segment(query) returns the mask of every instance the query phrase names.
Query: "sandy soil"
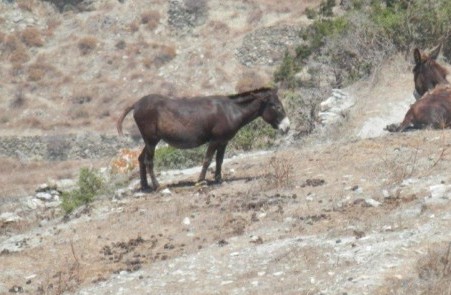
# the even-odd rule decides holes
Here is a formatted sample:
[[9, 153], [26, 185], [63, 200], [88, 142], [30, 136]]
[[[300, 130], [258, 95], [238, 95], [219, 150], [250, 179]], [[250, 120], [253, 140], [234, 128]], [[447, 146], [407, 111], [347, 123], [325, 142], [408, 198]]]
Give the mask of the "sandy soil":
[[[43, 209], [48, 217], [37, 224], [18, 224], [4, 228], [0, 243], [0, 264], [7, 266], [1, 274], [0, 291], [6, 292], [15, 286], [30, 294], [158, 294], [388, 294], [391, 286], [398, 286], [395, 294], [409, 294], [409, 282], [417, 276], [417, 262], [433, 247], [450, 240], [451, 179], [449, 175], [451, 134], [448, 130], [427, 130], [359, 139], [359, 133], [371, 117], [361, 118], [363, 107], [371, 109], [374, 117], [385, 117], [384, 112], [392, 109], [391, 105], [410, 100], [410, 84], [406, 84], [392, 94], [400, 99], [382, 107], [376, 94], [386, 92], [379, 88], [372, 90], [373, 96], [358, 97], [356, 105], [349, 111], [349, 119], [340, 126], [341, 139], [331, 140], [326, 130], [293, 144], [263, 153], [230, 159], [224, 165], [224, 184], [199, 187], [193, 185], [198, 173], [197, 169], [159, 176], [169, 190], [143, 195], [124, 189], [120, 198], [111, 193], [100, 198], [84, 211], [75, 214], [68, 220], [58, 216], [54, 209]], [[133, 174], [130, 187], [136, 186], [137, 175]], [[385, 88], [388, 80], [380, 81], [378, 87]], [[355, 89], [368, 92], [363, 84]], [[358, 95], [358, 91], [349, 88], [351, 95]]]

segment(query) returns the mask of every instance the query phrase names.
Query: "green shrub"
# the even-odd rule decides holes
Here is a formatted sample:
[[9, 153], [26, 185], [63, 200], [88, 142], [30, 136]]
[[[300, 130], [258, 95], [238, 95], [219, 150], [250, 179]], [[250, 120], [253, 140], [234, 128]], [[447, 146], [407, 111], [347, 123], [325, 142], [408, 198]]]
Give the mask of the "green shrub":
[[333, 19], [319, 19], [314, 21], [310, 26], [305, 29], [301, 31], [301, 35], [302, 39], [306, 41], [309, 45], [311, 52], [316, 51], [322, 46], [324, 45], [327, 37], [335, 36], [343, 34], [349, 27], [349, 23], [346, 17], [341, 16]]
[[333, 8], [335, 5], [335, 0], [323, 0], [320, 4], [319, 11], [321, 15], [328, 17], [333, 16]]
[[276, 134], [276, 130], [271, 127], [271, 126], [261, 119], [257, 119], [242, 128], [235, 136], [230, 142], [229, 146], [230, 151], [248, 151], [254, 149], [260, 149], [269, 147], [273, 145]]
[[187, 149], [183, 150], [174, 148], [170, 146], [166, 146], [160, 147], [155, 151], [155, 155], [154, 164], [156, 168], [161, 169], [177, 169], [190, 167], [197, 166], [202, 163], [206, 152], [207, 144], [197, 148], [191, 149]]
[[[426, 48], [432, 47], [445, 38], [448, 38], [451, 21], [451, 3], [447, 0], [425, 1], [395, 1], [387, 1], [385, 6], [376, 1], [371, 5], [371, 18], [377, 27], [381, 29], [393, 42], [400, 51], [410, 51], [412, 46]], [[444, 47], [444, 53], [446, 57], [450, 56], [451, 48]]]
[[281, 64], [274, 74], [274, 78], [275, 82], [281, 82], [282, 86], [285, 87], [289, 88], [293, 88], [297, 86], [296, 84], [295, 75], [299, 70], [299, 68], [298, 64], [293, 56], [287, 51], [285, 53]]
[[79, 187], [69, 192], [64, 192], [62, 196], [63, 197], [61, 205], [66, 214], [70, 213], [79, 206], [93, 202], [94, 198], [100, 191], [103, 187], [103, 182], [101, 178], [94, 170], [87, 168], [81, 168], [77, 185]]
[[316, 10], [315, 10], [311, 8], [306, 8], [305, 11], [305, 13], [308, 19], [313, 19], [317, 17], [317, 13]]

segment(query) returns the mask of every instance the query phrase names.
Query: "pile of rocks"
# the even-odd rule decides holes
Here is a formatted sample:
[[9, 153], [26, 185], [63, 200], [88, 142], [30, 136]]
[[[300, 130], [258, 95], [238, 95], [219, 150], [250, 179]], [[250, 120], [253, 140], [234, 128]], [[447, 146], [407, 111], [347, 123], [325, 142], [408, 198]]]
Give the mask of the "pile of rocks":
[[301, 42], [300, 34], [300, 28], [293, 26], [274, 26], [256, 30], [250, 33], [244, 38], [243, 43], [237, 50], [236, 55], [237, 59], [244, 65], [248, 66], [257, 65], [275, 65], [281, 61], [287, 49], [293, 47]]
[[319, 121], [323, 125], [332, 125], [338, 123], [343, 120], [346, 116], [347, 112], [355, 103], [354, 99], [346, 93], [339, 89], [332, 89], [332, 96], [320, 103], [320, 110], [318, 114]]
[[0, 156], [18, 158], [22, 161], [35, 160], [41, 160], [58, 161], [84, 159], [98, 159], [112, 157], [121, 148], [129, 148], [139, 144], [130, 138], [114, 136], [110, 136], [92, 133], [83, 133], [81, 134], [70, 134], [43, 136], [25, 136], [23, 137], [9, 136], [2, 137], [0, 141]]

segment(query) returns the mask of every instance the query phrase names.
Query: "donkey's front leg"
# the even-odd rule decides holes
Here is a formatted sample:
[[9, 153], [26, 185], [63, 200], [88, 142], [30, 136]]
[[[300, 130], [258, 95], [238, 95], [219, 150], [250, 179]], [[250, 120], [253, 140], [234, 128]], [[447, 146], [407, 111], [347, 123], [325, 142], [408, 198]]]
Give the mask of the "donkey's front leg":
[[220, 183], [222, 182], [222, 175], [221, 171], [222, 169], [222, 165], [224, 157], [226, 147], [226, 143], [225, 145], [222, 145], [217, 148], [216, 157], [216, 165], [215, 178], [215, 182]]

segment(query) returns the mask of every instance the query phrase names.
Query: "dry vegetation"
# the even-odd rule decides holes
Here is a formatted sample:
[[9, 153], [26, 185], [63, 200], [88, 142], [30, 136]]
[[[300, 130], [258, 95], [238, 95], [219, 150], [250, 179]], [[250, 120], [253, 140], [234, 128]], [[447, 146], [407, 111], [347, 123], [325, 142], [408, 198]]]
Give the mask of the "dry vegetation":
[[[32, 294], [64, 294], [109, 280], [124, 271], [131, 276], [141, 270], [145, 273], [130, 284], [142, 282], [155, 287], [152, 292], [159, 293], [158, 285], [146, 280], [154, 278], [167, 283], [166, 290], [185, 290], [228, 293], [246, 288], [249, 294], [317, 294], [328, 288], [330, 294], [422, 294], [435, 295], [450, 294], [451, 271], [449, 233], [449, 201], [430, 205], [430, 186], [440, 184], [449, 185], [450, 135], [447, 130], [416, 132], [355, 141], [356, 117], [365, 115], [357, 109], [342, 125], [259, 157], [234, 159], [224, 165], [224, 184], [217, 186], [192, 186], [197, 175], [159, 176], [172, 194], [155, 193], [135, 198], [129, 190], [118, 194], [117, 186], [123, 188], [139, 178], [136, 158], [140, 151], [124, 150], [128, 160], [116, 159], [42, 162], [24, 158], [0, 158], [0, 207], [13, 209], [21, 197], [31, 194], [40, 183], [77, 177], [80, 167], [116, 167], [107, 191], [93, 202], [63, 220], [61, 208], [41, 208], [34, 211], [17, 211], [22, 221], [12, 224], [0, 224], [3, 237], [29, 233], [29, 238], [16, 242], [22, 246], [20, 253], [0, 252], [1, 265], [9, 265], [1, 275], [0, 282]], [[187, 31], [173, 29], [167, 20], [167, 1], [154, 1], [152, 9], [138, 1], [96, 1], [87, 15], [81, 7], [59, 15], [49, 2], [17, 0], [17, 7], [23, 15], [20, 27], [12, 20], [16, 7], [0, 1], [0, 58], [3, 83], [0, 92], [0, 135], [76, 133], [95, 130], [104, 134], [115, 133], [114, 122], [122, 106], [150, 92], [174, 96], [237, 92], [268, 85], [274, 67], [240, 65], [235, 57], [236, 51], [246, 33], [261, 27], [285, 24], [312, 23], [304, 17], [305, 7], [316, 7], [320, 1], [185, 1], [188, 9], [195, 11], [209, 8], [206, 23]], [[286, 105], [296, 121], [296, 132], [306, 134], [313, 131], [315, 102], [322, 96], [313, 91], [308, 93], [282, 90]], [[337, 54], [338, 64], [354, 64], [345, 57], [356, 57], [351, 53], [361, 50], [374, 62], [384, 60], [386, 52], [366, 51], [368, 44], [376, 42], [387, 51], [386, 39], [369, 34], [362, 25], [354, 43], [348, 41]], [[159, 278], [173, 263], [190, 257], [210, 259], [188, 271], [200, 277], [197, 281], [181, 281], [179, 277]], [[392, 84], [381, 89], [382, 95], [376, 96], [379, 81], [376, 77], [370, 84], [372, 96], [365, 96], [360, 107], [382, 113], [388, 109], [373, 108], [375, 101], [396, 90]], [[216, 257], [226, 265], [215, 273], [221, 280], [209, 277], [211, 269], [204, 268]], [[330, 79], [340, 83], [345, 79], [333, 70], [324, 80], [314, 80], [307, 88]], [[255, 141], [252, 136], [236, 137], [240, 144], [251, 146]], [[332, 51], [338, 48], [339, 39], [327, 42], [324, 50]], [[235, 266], [231, 260], [240, 250], [248, 254], [237, 257], [244, 262]], [[390, 75], [408, 72], [410, 82], [410, 66], [403, 60], [404, 68]], [[277, 249], [288, 240], [292, 241], [291, 248]], [[403, 93], [410, 93], [412, 86], [401, 85]], [[131, 120], [126, 122], [129, 133], [134, 133]], [[437, 229], [438, 233], [423, 229], [423, 224]], [[368, 205], [366, 199], [372, 199], [380, 205]], [[255, 267], [240, 274], [240, 267]], [[321, 77], [314, 67], [310, 73]]]

